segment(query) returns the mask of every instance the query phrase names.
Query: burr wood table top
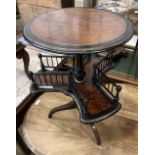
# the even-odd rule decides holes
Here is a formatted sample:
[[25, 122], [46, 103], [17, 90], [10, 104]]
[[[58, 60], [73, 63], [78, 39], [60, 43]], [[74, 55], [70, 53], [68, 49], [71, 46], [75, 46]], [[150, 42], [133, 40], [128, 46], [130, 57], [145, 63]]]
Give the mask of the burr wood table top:
[[40, 48], [50, 52], [53, 52], [69, 54], [83, 54], [94, 53], [102, 51], [119, 46], [125, 43], [132, 37], [133, 33], [133, 27], [131, 21], [119, 15], [106, 11], [96, 9], [84, 8], [69, 8], [63, 9], [49, 11], [38, 16], [29, 21], [25, 26], [23, 32], [26, 39], [33, 45]]

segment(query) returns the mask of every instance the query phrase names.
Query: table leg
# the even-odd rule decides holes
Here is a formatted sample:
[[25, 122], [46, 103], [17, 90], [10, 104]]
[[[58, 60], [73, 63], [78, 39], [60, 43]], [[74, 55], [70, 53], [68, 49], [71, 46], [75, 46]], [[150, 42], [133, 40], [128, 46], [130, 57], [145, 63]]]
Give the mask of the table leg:
[[18, 44], [16, 48], [17, 48], [16, 54], [16, 58], [18, 59], [22, 59], [24, 63], [24, 68], [25, 72], [29, 79], [30, 79], [29, 68], [29, 64], [30, 60], [29, 55], [27, 52], [26, 50], [25, 52], [25, 48], [24, 50], [25, 46], [21, 44]]
[[72, 101], [68, 103], [67, 104], [56, 107], [51, 110], [50, 111], [48, 115], [48, 118], [52, 118], [52, 115], [57, 112], [66, 110], [75, 109], [76, 107], [76, 105], [74, 101]]
[[77, 55], [75, 59], [74, 70], [75, 77], [75, 81], [80, 83], [83, 82], [85, 76], [84, 65], [83, 60], [83, 56], [81, 55]]
[[97, 145], [101, 145], [101, 139], [98, 131], [95, 125], [96, 124], [90, 124], [90, 126], [94, 134], [96, 141]]

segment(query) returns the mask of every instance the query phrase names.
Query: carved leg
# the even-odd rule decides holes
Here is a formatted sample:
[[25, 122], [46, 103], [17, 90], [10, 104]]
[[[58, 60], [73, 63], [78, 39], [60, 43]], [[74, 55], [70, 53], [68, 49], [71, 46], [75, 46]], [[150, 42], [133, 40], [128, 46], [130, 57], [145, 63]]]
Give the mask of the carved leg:
[[53, 108], [49, 113], [48, 116], [48, 118], [51, 118], [54, 113], [65, 110], [74, 109], [76, 108], [76, 105], [74, 101], [72, 101], [64, 105], [62, 105], [58, 107]]
[[95, 137], [96, 141], [97, 144], [100, 145], [101, 145], [101, 141], [99, 133], [95, 125], [96, 124], [92, 124], [90, 125]]
[[16, 52], [16, 58], [18, 59], [22, 59], [24, 63], [24, 68], [25, 72], [29, 79], [30, 79], [29, 66], [29, 59], [30, 61], [29, 54], [28, 55], [27, 51], [25, 51], [24, 47], [25, 49], [25, 45], [23, 45], [20, 43], [16, 45], [16, 49], [17, 47]]
[[24, 49], [23, 54], [24, 69], [26, 74], [27, 74], [28, 78], [30, 78], [29, 69], [29, 55]]

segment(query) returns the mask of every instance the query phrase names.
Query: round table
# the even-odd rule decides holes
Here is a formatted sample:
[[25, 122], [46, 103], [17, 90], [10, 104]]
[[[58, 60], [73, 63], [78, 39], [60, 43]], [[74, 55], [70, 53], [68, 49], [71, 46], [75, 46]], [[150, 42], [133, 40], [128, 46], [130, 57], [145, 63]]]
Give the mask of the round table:
[[95, 9], [85, 8], [68, 8], [66, 9], [52, 10], [35, 17], [26, 24], [23, 31], [24, 36], [27, 40], [29, 42], [33, 45], [39, 48], [52, 53], [54, 52], [56, 53], [72, 55], [76, 55], [75, 68], [76, 66], [75, 72], [76, 78], [80, 81], [84, 79], [85, 73], [83, 65], [83, 60], [82, 55], [89, 54], [101, 52], [117, 47], [125, 43], [132, 37], [133, 33], [133, 27], [131, 21], [117, 14], [107, 11]]

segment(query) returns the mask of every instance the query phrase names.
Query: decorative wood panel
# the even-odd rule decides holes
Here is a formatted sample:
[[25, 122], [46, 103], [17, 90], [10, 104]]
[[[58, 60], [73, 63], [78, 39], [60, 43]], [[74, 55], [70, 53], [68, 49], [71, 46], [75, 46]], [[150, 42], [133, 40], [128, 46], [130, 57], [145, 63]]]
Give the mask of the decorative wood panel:
[[61, 8], [61, 0], [17, 0], [18, 7], [20, 14], [23, 24], [24, 24], [34, 16], [35, 16], [43, 12], [45, 12], [51, 9], [57, 9]]
[[18, 3], [30, 5], [42, 7], [53, 8], [61, 8], [61, 0], [17, 0]]
[[20, 14], [23, 24], [24, 24], [33, 17], [39, 14], [47, 11], [51, 9], [49, 8], [41, 7], [30, 5], [24, 4], [20, 4], [20, 2], [18, 6], [19, 8]]

